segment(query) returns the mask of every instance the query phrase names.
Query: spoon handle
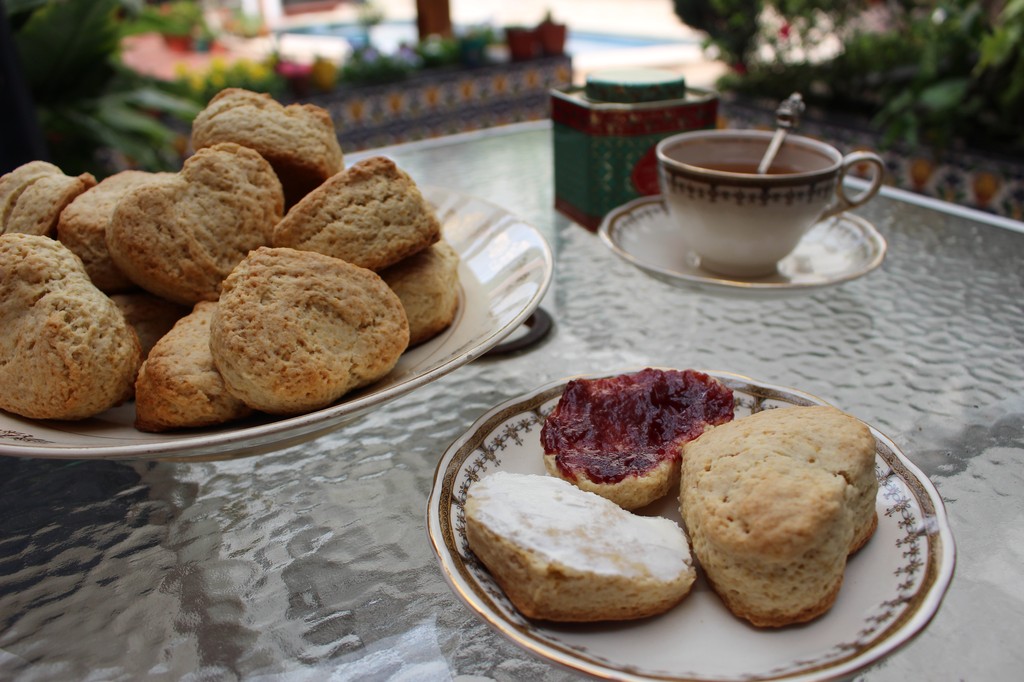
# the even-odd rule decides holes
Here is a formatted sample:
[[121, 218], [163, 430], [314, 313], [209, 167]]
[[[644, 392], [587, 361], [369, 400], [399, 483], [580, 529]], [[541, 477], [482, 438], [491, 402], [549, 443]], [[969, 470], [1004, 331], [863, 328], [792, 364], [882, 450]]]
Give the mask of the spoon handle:
[[799, 92], [793, 94], [781, 103], [776, 112], [777, 129], [757, 169], [757, 174], [766, 174], [776, 156], [788, 130], [795, 128], [799, 122], [799, 118], [806, 107]]
[[767, 173], [778, 152], [787, 133], [786, 128], [777, 128], [763, 157], [757, 169], [757, 174], [763, 174]]

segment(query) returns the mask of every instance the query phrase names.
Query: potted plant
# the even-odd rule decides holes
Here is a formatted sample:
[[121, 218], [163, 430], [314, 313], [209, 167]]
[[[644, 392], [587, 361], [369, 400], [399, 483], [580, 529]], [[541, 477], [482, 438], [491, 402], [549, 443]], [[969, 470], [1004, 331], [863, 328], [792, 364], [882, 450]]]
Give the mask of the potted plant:
[[472, 68], [486, 64], [488, 60], [487, 53], [488, 47], [493, 41], [493, 31], [488, 27], [482, 26], [471, 28], [458, 37], [458, 44], [459, 62], [464, 66]]
[[564, 54], [568, 30], [566, 24], [554, 21], [550, 10], [545, 16], [541, 23], [537, 27], [536, 31], [541, 46], [541, 50], [544, 56], [559, 56]]
[[198, 44], [208, 47], [213, 35], [205, 19], [202, 8], [197, 2], [190, 0], [177, 0], [157, 5], [148, 5], [143, 8], [130, 30], [134, 33], [149, 31], [159, 33], [170, 48], [176, 51], [191, 51]]
[[311, 91], [312, 76], [313, 70], [312, 64], [287, 60], [278, 60], [275, 66], [275, 72], [283, 78], [292, 96], [299, 99], [307, 97]]
[[355, 47], [343, 64], [340, 71], [340, 81], [352, 85], [380, 85], [404, 80], [421, 67], [421, 60], [413, 48], [403, 44], [392, 54], [383, 53], [373, 46]]
[[[130, 167], [153, 171], [180, 168], [181, 125], [196, 115], [200, 107], [192, 100], [173, 93], [174, 86], [133, 72], [120, 61], [120, 41], [129, 28], [122, 12], [121, 0], [91, 0], [87, 2], [50, 1], [20, 4], [16, 7], [8, 2], [14, 42], [52, 161], [70, 175], [88, 171], [100, 177]], [[52, 45], [62, 45], [62, 50], [53, 50]]]
[[447, 67], [456, 64], [460, 61], [460, 41], [454, 38], [437, 35], [431, 35], [416, 43], [415, 50], [421, 61], [423, 68], [428, 69], [433, 69]]
[[511, 61], [524, 61], [534, 59], [540, 56], [542, 49], [536, 29], [523, 26], [510, 26], [505, 28], [505, 34]]

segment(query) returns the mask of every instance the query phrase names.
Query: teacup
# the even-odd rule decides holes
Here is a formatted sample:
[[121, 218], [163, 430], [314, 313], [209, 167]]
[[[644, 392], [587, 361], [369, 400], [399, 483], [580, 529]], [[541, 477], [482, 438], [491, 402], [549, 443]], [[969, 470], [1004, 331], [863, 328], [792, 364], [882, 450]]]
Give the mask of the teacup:
[[[667, 137], [656, 146], [661, 191], [670, 216], [686, 248], [700, 258], [701, 267], [720, 274], [743, 277], [765, 276], [776, 271], [777, 264], [794, 250], [803, 236], [818, 222], [865, 203], [878, 193], [884, 177], [884, 163], [876, 153], [859, 151], [844, 155], [831, 145], [803, 136], [788, 134], [766, 174], [756, 172], [773, 136], [773, 131], [744, 130], [700, 130]], [[842, 181], [851, 168], [865, 162], [876, 167], [869, 187], [856, 196], [848, 197]]]

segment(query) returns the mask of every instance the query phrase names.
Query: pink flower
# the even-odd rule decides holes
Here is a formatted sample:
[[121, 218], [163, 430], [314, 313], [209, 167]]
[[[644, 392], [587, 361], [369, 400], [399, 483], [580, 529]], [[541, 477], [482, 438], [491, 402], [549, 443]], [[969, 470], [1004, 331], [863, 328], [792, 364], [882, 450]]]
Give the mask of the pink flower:
[[307, 64], [301, 64], [293, 62], [283, 61], [278, 64], [276, 69], [278, 73], [287, 78], [291, 78], [302, 77], [310, 75], [312, 70], [312, 66]]

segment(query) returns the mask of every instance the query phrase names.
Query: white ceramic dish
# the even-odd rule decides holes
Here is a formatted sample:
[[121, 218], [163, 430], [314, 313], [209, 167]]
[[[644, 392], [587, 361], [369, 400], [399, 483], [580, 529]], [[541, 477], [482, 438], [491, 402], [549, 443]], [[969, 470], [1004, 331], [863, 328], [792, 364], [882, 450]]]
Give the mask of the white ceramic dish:
[[0, 412], [0, 455], [69, 459], [139, 459], [219, 457], [239, 456], [279, 449], [329, 432], [392, 400], [422, 386], [481, 356], [521, 325], [537, 307], [552, 278], [553, 258], [545, 238], [533, 227], [503, 209], [479, 199], [442, 188], [423, 187], [424, 196], [436, 207], [446, 238], [460, 255], [460, 305], [455, 323], [440, 336], [405, 353], [389, 375], [373, 385], [348, 396], [331, 407], [300, 416], [277, 419], [265, 417], [216, 428], [157, 434], [139, 432], [133, 428], [134, 406], [131, 402], [87, 420], [77, 422], [35, 421]]
[[648, 196], [633, 200], [611, 211], [603, 220], [598, 231], [605, 244], [620, 257], [655, 276], [674, 284], [724, 290], [758, 292], [778, 292], [797, 291], [838, 284], [858, 278], [872, 271], [883, 262], [887, 246], [884, 239], [873, 225], [861, 217], [848, 213], [817, 223], [801, 240], [793, 252], [781, 261], [775, 274], [754, 278], [729, 277], [701, 269], [698, 256], [689, 252], [669, 218], [667, 210], [660, 196]]
[[[589, 625], [561, 625], [530, 621], [517, 612], [488, 573], [467, 548], [462, 505], [472, 484], [497, 470], [544, 475], [539, 434], [543, 420], [557, 402], [568, 379], [557, 381], [492, 409], [451, 446], [439, 463], [427, 510], [427, 530], [445, 576], [458, 597], [501, 634], [540, 657], [596, 677], [632, 680], [698, 680], [702, 681], [831, 680], [847, 677], [893, 652], [924, 628], [937, 610], [951, 580], [955, 562], [954, 542], [941, 499], [929, 481], [888, 438], [872, 428], [876, 441], [876, 473], [881, 484], [876, 504], [880, 525], [870, 542], [850, 559], [839, 597], [830, 612], [809, 624], [773, 630], [755, 629], [729, 613], [701, 576], [684, 602], [664, 615], [640, 621]], [[769, 385], [729, 373], [709, 372], [731, 387], [736, 397], [736, 419], [766, 408], [825, 403], [820, 399], [797, 390]], [[680, 522], [677, 499], [673, 495], [641, 512], [662, 515]]]

